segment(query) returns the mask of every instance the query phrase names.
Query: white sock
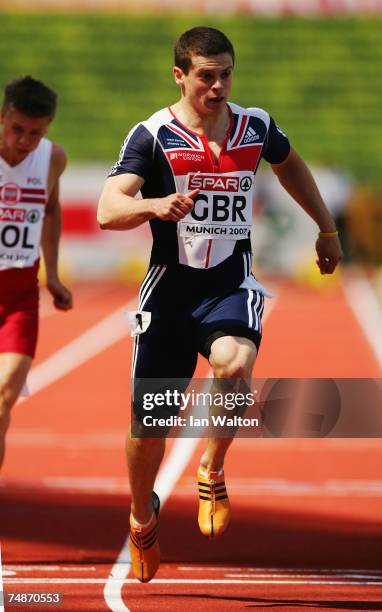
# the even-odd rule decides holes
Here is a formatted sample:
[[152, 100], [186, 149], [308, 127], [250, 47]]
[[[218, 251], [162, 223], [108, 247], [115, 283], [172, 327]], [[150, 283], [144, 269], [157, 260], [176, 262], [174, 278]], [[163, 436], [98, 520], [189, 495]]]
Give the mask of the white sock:
[[153, 513], [154, 514], [153, 512], [148, 522], [143, 524], [138, 522], [134, 517], [132, 514], [131, 519], [132, 525], [136, 528], [147, 528], [151, 522], [153, 517]]

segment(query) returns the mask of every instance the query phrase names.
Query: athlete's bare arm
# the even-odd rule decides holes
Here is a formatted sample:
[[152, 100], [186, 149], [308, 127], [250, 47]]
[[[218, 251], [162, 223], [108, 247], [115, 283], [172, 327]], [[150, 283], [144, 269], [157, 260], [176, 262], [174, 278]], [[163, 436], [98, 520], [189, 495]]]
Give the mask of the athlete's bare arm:
[[[313, 177], [309, 169], [305, 163], [295, 150], [291, 148], [291, 150], [286, 160], [279, 164], [274, 164], [271, 166], [273, 171], [277, 176], [281, 184], [286, 190], [317, 224], [321, 232], [334, 232], [336, 229], [335, 223], [323, 200]], [[317, 263], [322, 274], [329, 274], [333, 273], [342, 256], [342, 252], [340, 242], [338, 236], [319, 238], [316, 243], [316, 249], [318, 257]]]
[[156, 218], [167, 221], [177, 222], [186, 216], [192, 209], [194, 205], [193, 199], [197, 194], [199, 190], [195, 189], [186, 194], [175, 193], [162, 198], [142, 199], [135, 199], [136, 195], [144, 184], [144, 179], [138, 175], [127, 173], [119, 176], [109, 177], [106, 181], [98, 205], [97, 219], [102, 229], [119, 230], [133, 229], [147, 221]]
[[42, 233], [41, 244], [46, 269], [47, 281], [47, 287], [53, 297], [55, 306], [61, 310], [69, 310], [72, 306], [72, 296], [70, 291], [60, 282], [58, 274], [58, 251], [61, 228], [61, 210], [59, 200], [59, 179], [65, 168], [66, 164], [66, 155], [63, 149], [57, 144], [53, 144], [49, 176], [48, 185], [48, 199]]

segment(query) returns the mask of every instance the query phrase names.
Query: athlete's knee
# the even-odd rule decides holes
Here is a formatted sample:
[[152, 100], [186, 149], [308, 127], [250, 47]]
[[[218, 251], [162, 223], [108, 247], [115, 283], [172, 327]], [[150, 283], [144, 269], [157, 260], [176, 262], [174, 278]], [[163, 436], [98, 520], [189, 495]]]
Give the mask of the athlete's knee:
[[7, 430], [9, 426], [10, 420], [10, 415], [12, 404], [8, 401], [5, 400], [0, 389], [0, 435], [4, 435]]
[[222, 363], [216, 364], [213, 368], [214, 377], [220, 379], [218, 378], [227, 379], [244, 379], [250, 377], [251, 373], [251, 369], [248, 365], [244, 360], [237, 359], [226, 363]]
[[212, 367], [215, 378], [239, 378], [241, 379], [250, 378], [253, 366], [253, 360], [248, 358], [248, 355], [242, 351], [238, 350], [237, 351], [230, 353], [229, 352], [216, 355], [212, 363]]
[[256, 347], [250, 340], [243, 338], [224, 337], [216, 340], [211, 347], [210, 363], [216, 378], [250, 378], [256, 356]]
[[133, 418], [131, 425], [131, 430], [127, 440], [127, 447], [133, 446], [137, 449], [142, 449], [149, 453], [151, 449], [155, 449], [164, 445], [164, 441], [169, 431], [169, 427], [164, 427], [160, 428], [156, 427], [149, 427], [146, 425], [138, 418]]
[[0, 384], [0, 415], [5, 415], [10, 413], [12, 407], [16, 401], [18, 396], [17, 389], [14, 388], [11, 381], [7, 381]]
[[13, 404], [17, 398], [17, 394], [10, 383], [4, 382], [2, 385], [0, 382], [0, 414], [5, 414], [9, 413], [11, 409]]

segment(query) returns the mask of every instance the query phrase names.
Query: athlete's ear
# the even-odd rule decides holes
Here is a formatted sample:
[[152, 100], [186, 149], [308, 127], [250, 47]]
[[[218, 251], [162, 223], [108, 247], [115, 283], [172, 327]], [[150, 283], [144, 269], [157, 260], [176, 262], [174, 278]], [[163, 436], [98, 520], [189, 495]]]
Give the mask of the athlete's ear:
[[176, 84], [180, 86], [184, 83], [183, 82], [184, 73], [182, 69], [176, 66], [174, 66], [173, 69], [173, 73]]

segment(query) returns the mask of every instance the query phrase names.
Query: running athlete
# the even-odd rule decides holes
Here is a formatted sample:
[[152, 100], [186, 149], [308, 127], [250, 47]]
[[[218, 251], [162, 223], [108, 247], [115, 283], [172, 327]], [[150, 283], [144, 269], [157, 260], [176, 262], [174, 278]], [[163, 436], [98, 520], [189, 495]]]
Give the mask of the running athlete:
[[[341, 250], [335, 226], [308, 168], [267, 112], [258, 108], [243, 108], [228, 101], [234, 65], [234, 50], [226, 35], [212, 28], [197, 27], [183, 33], [175, 44], [174, 78], [180, 89], [180, 100], [135, 126], [125, 140], [118, 160], [105, 184], [99, 205], [98, 219], [102, 229], [129, 230], [149, 221], [154, 238], [149, 269], [141, 287], [139, 309], [141, 325], [134, 328], [135, 346], [133, 361], [134, 388], [133, 393], [134, 422], [142, 421], [143, 410], [138, 387], [143, 379], [174, 378], [191, 379], [199, 352], [209, 360], [215, 379], [250, 379], [261, 338], [261, 319], [266, 291], [252, 275], [251, 242], [253, 185], [257, 168], [262, 157], [268, 162], [284, 187], [318, 225], [317, 262], [322, 274], [332, 273], [341, 257]], [[130, 550], [134, 574], [140, 581], [147, 582], [153, 577], [159, 565], [160, 555], [156, 532], [159, 501], [152, 489], [165, 448], [164, 438], [130, 437], [127, 443], [127, 460], [132, 496], [130, 523]], [[225, 454], [233, 438], [211, 437], [200, 461], [197, 478], [199, 489], [199, 528], [206, 537], [216, 537], [225, 531], [230, 519], [230, 507], [225, 486], [223, 466]], [[165, 416], [166, 406], [154, 414]], [[139, 190], [143, 199], [134, 198]]]
[[4, 457], [5, 435], [9, 425], [11, 408], [17, 399], [26, 379], [35, 351], [38, 328], [38, 282], [37, 278], [41, 244], [45, 263], [48, 289], [52, 295], [56, 308], [67, 311], [72, 305], [71, 293], [59, 280], [57, 266], [60, 229], [59, 178], [66, 166], [66, 156], [62, 147], [43, 138], [56, 111], [56, 93], [41, 82], [27, 76], [6, 84], [0, 116], [1, 121], [0, 138], [0, 468]]

